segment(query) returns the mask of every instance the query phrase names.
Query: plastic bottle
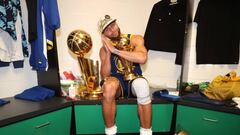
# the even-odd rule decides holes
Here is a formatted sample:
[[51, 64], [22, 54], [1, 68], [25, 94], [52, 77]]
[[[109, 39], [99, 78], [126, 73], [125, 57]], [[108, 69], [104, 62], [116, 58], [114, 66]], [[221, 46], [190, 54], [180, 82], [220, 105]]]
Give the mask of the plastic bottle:
[[178, 77], [177, 82], [177, 86], [176, 90], [179, 91], [180, 91], [180, 79]]
[[76, 90], [74, 86], [73, 85], [72, 83], [68, 90], [69, 94], [70, 99], [71, 98], [75, 98], [76, 94]]

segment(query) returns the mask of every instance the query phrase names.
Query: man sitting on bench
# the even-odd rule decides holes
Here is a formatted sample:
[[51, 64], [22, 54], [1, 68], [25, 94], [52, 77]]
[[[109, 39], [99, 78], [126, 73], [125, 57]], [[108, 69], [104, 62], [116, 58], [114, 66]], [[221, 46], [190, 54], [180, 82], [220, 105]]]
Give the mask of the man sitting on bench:
[[[103, 44], [100, 50], [101, 69], [100, 72], [102, 80], [100, 84], [101, 84], [103, 91], [103, 95], [102, 108], [103, 116], [105, 123], [105, 133], [108, 135], [115, 135], [117, 132], [117, 128], [115, 124], [116, 104], [116, 98], [123, 96], [128, 95], [128, 97], [136, 97], [138, 104], [138, 112], [140, 120], [140, 135], [152, 135], [151, 125], [152, 107], [151, 103], [151, 99], [149, 91], [149, 85], [146, 79], [142, 76], [142, 72], [139, 64], [144, 64], [147, 59], [147, 51], [144, 45], [144, 40], [142, 36], [138, 35], [122, 34], [115, 19], [111, 18], [109, 15], [105, 15], [98, 23], [98, 28], [101, 35], [102, 42]], [[129, 45], [132, 51], [128, 51], [127, 49], [121, 49], [115, 45], [119, 43], [117, 43], [122, 37], [129, 40]], [[131, 71], [131, 68], [133, 73], [129, 73], [129, 78], [125, 74], [127, 69]], [[130, 63], [130, 67], [126, 67], [125, 63], [132, 62], [132, 66]], [[134, 74], [132, 77], [130, 75]]]

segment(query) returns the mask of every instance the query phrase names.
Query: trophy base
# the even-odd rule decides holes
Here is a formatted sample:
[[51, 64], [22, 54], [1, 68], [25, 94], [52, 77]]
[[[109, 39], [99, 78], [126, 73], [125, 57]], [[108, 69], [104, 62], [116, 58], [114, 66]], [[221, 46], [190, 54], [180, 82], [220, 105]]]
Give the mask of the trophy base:
[[102, 99], [102, 94], [92, 95], [90, 94], [86, 96], [85, 99], [90, 100], [98, 100]]
[[102, 91], [100, 87], [99, 87], [94, 90], [89, 90], [89, 92], [81, 96], [80, 97], [87, 100], [97, 100], [102, 99]]
[[100, 87], [99, 87], [94, 90], [89, 91], [89, 95], [87, 96], [89, 100], [95, 100], [103, 98], [102, 97], [102, 93], [103, 93]]

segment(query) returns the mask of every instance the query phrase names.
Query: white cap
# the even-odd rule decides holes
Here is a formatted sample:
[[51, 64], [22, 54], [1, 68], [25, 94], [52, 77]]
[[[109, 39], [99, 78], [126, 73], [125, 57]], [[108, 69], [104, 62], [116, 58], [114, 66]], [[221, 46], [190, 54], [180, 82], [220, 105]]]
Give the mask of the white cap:
[[108, 15], [105, 15], [103, 18], [102, 16], [98, 23], [98, 30], [100, 34], [102, 34], [104, 30], [105, 30], [108, 25], [117, 20], [112, 18]]

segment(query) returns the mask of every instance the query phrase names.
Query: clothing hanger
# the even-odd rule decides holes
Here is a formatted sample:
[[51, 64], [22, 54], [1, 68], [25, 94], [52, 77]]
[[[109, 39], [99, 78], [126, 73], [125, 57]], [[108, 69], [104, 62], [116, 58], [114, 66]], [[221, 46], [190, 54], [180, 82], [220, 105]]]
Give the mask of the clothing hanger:
[[169, 5], [173, 5], [178, 4], [178, 1], [176, 0], [170, 0], [170, 1]]

